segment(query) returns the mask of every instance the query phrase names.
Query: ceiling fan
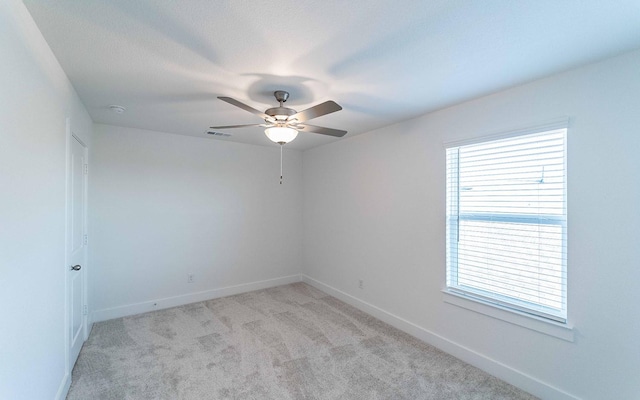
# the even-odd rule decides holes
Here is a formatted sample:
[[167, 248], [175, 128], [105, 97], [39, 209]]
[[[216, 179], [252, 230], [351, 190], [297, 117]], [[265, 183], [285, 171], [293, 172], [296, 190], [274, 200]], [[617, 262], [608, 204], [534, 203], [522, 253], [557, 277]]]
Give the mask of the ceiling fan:
[[278, 107], [270, 108], [262, 112], [239, 101], [229, 97], [217, 97], [221, 100], [258, 116], [265, 120], [265, 124], [251, 124], [224, 126], [214, 126], [209, 129], [225, 129], [249, 127], [255, 126], [264, 127], [266, 136], [273, 142], [283, 145], [295, 139], [299, 131], [317, 133], [337, 137], [342, 137], [348, 132], [346, 131], [307, 124], [306, 121], [338, 111], [342, 110], [342, 107], [333, 101], [327, 101], [300, 112], [282, 105], [289, 99], [289, 94], [287, 91], [279, 90], [274, 92], [275, 99], [280, 103]]

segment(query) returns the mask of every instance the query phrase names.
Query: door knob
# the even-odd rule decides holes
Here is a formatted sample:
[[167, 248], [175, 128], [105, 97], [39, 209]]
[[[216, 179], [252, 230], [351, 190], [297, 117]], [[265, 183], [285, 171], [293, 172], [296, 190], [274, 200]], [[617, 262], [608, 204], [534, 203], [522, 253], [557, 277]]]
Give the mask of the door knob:
[[72, 266], [71, 269], [71, 270], [78, 271], [81, 269], [81, 265], [74, 265], [76, 266]]

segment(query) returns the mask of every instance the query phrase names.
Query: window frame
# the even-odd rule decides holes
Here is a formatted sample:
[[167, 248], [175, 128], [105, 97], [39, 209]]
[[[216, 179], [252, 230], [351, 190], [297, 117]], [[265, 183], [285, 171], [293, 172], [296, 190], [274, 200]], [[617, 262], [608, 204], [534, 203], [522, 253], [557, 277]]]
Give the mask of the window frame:
[[[480, 312], [477, 306], [464, 307], [468, 301], [482, 304], [480, 311], [485, 306], [516, 314], [560, 326], [569, 327], [568, 320], [568, 290], [567, 243], [568, 239], [567, 226], [567, 148], [569, 130], [567, 117], [536, 126], [489, 135], [484, 135], [465, 140], [461, 140], [444, 143], [446, 155], [446, 191], [447, 195], [445, 216], [446, 222], [446, 253], [445, 284], [443, 290], [446, 302]], [[449, 151], [453, 148], [458, 148], [470, 145], [497, 141], [529, 135], [541, 134], [558, 130], [564, 130], [564, 139], [563, 170], [564, 174], [563, 187], [563, 215], [535, 215], [523, 214], [459, 213], [460, 201], [459, 174], [453, 189], [449, 173]], [[562, 282], [561, 310], [557, 310], [535, 303], [508, 297], [494, 292], [485, 292], [478, 288], [471, 288], [458, 285], [457, 275], [450, 270], [459, 266], [452, 264], [457, 257], [458, 247], [457, 239], [459, 232], [459, 228], [461, 220], [497, 221], [523, 223], [529, 223], [533, 225], [552, 225], [559, 226], [561, 230], [562, 260], [561, 270]], [[458, 196], [451, 211], [452, 204], [449, 199], [451, 193]], [[459, 165], [455, 170], [458, 175], [460, 171], [459, 160], [454, 159]], [[567, 336], [564, 330], [560, 336]], [[571, 329], [569, 328], [570, 335], [572, 339]]]

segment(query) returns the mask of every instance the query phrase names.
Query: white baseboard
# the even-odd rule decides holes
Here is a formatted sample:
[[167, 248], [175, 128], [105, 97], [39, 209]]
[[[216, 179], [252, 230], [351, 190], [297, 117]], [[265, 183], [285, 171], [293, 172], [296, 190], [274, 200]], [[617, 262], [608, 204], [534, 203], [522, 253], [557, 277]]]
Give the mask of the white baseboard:
[[54, 399], [57, 400], [64, 400], [66, 397], [68, 393], [71, 383], [71, 373], [66, 373], [61, 382], [59, 386], [59, 388], [56, 394]]
[[303, 274], [302, 281], [367, 313], [413, 336], [501, 379], [517, 387], [543, 399], [574, 400], [580, 400], [574, 396], [526, 374], [443, 337], [402, 318], [335, 288]]
[[273, 287], [301, 281], [301, 275], [292, 275], [289, 276], [220, 288], [153, 300], [111, 308], [93, 311], [91, 317], [91, 322], [98, 322], [147, 312], [169, 308], [202, 301]]

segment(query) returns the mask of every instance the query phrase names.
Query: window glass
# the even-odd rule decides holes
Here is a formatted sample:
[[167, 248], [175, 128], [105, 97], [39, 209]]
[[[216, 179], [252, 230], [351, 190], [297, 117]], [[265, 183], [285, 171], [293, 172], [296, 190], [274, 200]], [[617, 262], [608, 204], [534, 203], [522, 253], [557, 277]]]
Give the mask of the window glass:
[[566, 321], [566, 194], [565, 149], [566, 128], [456, 147], [447, 148], [447, 287], [451, 290], [488, 302], [560, 321]]

